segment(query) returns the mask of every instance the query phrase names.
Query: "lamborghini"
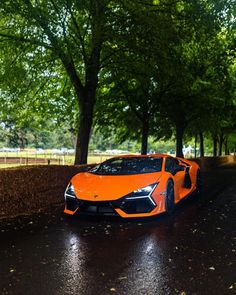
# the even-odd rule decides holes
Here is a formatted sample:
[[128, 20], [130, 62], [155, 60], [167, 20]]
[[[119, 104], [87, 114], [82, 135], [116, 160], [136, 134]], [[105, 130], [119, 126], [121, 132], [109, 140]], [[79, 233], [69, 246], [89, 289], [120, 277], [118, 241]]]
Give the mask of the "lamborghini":
[[105, 161], [86, 172], [82, 172], [77, 174], [72, 178], [65, 191], [65, 207], [64, 212], [71, 215], [78, 214], [109, 215], [116, 215], [125, 218], [154, 216], [166, 212], [168, 215], [172, 213], [176, 204], [194, 192], [198, 193], [200, 188], [200, 169], [198, 163], [184, 159], [162, 154], [153, 154], [149, 155], [128, 155], [115, 157]]

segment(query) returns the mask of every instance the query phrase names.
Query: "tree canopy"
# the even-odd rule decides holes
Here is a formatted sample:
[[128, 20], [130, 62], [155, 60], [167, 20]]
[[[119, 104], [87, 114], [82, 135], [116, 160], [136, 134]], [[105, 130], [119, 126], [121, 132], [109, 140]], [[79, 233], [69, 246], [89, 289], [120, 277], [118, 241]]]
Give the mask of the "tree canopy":
[[220, 155], [223, 143], [228, 144], [235, 132], [236, 111], [235, 86], [236, 69], [235, 56], [235, 1], [229, 0], [189, 0], [130, 1], [86, 0], [80, 2], [72, 0], [50, 1], [16, 0], [12, 1], [4, 0], [0, 2], [0, 97], [1, 103], [0, 118], [4, 126], [14, 126], [15, 130], [21, 130], [43, 126], [43, 120], [51, 120], [51, 124], [59, 124], [65, 122], [71, 132], [77, 135], [75, 163], [86, 163], [90, 138], [92, 129], [97, 128], [105, 134], [116, 134], [119, 140], [134, 139], [141, 140], [141, 153], [148, 153], [148, 138], [151, 134], [155, 139], [170, 138], [173, 134], [176, 139], [176, 154], [183, 157], [182, 149], [184, 136], [199, 136], [202, 145], [205, 136], [212, 137], [214, 146], [218, 144]]

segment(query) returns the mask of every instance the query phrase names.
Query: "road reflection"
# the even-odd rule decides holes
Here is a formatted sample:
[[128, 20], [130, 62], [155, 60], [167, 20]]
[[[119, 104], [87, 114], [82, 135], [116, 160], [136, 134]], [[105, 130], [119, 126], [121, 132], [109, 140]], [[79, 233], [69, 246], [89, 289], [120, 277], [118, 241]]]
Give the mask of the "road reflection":
[[[193, 201], [184, 206], [179, 209], [174, 216], [157, 218], [151, 221], [134, 222], [110, 221], [105, 220], [100, 221], [82, 220], [75, 218], [68, 222], [68, 228], [64, 234], [64, 249], [61, 253], [61, 265], [58, 271], [58, 275], [65, 274], [62, 282], [64, 292], [70, 294], [106, 294], [111, 290], [115, 290], [119, 294], [126, 294], [125, 290], [130, 290], [128, 294], [168, 294], [168, 283], [174, 284], [174, 280], [176, 269], [180, 266], [175, 265], [174, 257], [180, 259], [182, 254], [177, 245], [182, 238], [182, 232], [186, 233], [196, 217], [196, 201]], [[93, 282], [95, 277], [97, 283]]]
[[64, 294], [76, 294], [76, 292], [80, 292], [77, 294], [82, 294], [86, 289], [87, 281], [88, 277], [88, 273], [85, 268], [84, 264], [88, 253], [86, 242], [79, 235], [75, 233], [69, 233], [64, 235], [64, 244], [63, 248], [61, 252], [61, 262], [59, 267], [57, 270], [59, 279], [61, 276], [60, 282], [61, 286], [60, 289], [63, 290]]

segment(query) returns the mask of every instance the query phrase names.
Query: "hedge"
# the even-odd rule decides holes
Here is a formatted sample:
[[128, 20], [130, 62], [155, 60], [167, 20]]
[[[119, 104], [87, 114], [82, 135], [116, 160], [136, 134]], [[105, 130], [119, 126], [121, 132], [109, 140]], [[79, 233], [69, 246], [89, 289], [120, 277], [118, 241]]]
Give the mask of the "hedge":
[[0, 218], [10, 217], [35, 213], [44, 208], [49, 208], [52, 206], [62, 203], [64, 200], [64, 191], [71, 177], [79, 172], [88, 170], [93, 165], [73, 166], [65, 166], [52, 165], [48, 166], [31, 166], [16, 168], [4, 169], [0, 169]]
[[201, 170], [205, 171], [209, 171], [213, 169], [222, 165], [236, 162], [236, 156], [230, 155], [229, 156], [211, 157], [205, 157], [194, 159], [189, 159], [198, 163], [201, 169]]

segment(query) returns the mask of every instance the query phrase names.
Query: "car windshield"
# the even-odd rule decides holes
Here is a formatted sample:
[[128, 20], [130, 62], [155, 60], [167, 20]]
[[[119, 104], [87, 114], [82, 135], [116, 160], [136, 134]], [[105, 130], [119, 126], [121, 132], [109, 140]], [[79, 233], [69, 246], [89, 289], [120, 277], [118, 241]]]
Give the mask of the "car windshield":
[[97, 166], [88, 172], [95, 174], [104, 175], [127, 175], [140, 174], [157, 172], [161, 171], [162, 167], [162, 158], [158, 157], [126, 157], [122, 158], [114, 158], [106, 161]]

